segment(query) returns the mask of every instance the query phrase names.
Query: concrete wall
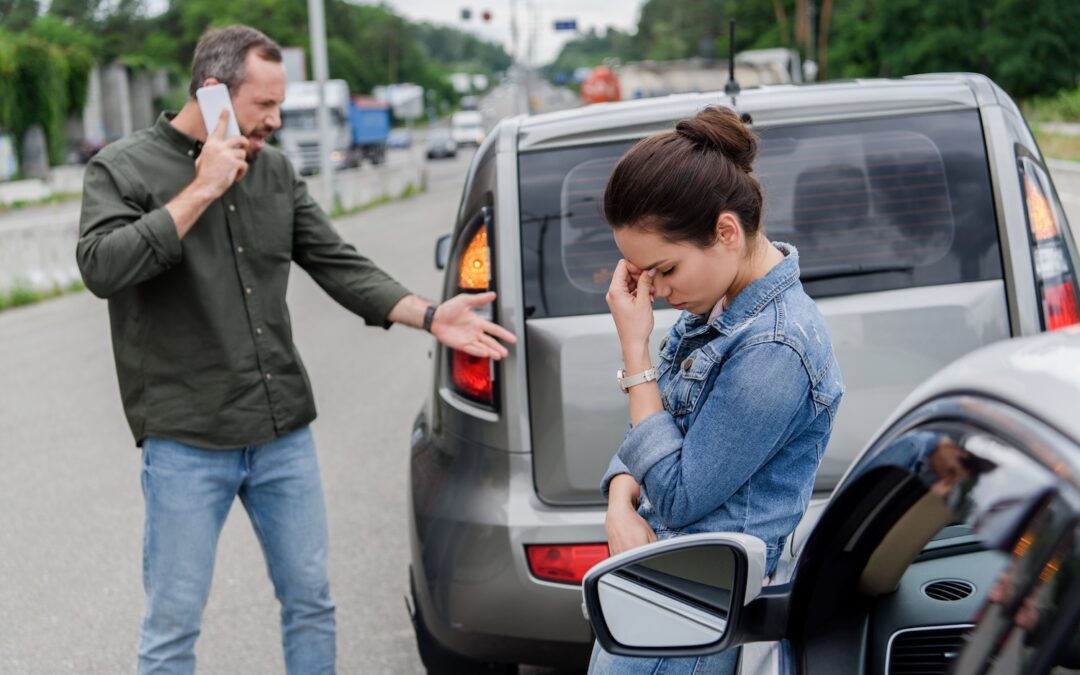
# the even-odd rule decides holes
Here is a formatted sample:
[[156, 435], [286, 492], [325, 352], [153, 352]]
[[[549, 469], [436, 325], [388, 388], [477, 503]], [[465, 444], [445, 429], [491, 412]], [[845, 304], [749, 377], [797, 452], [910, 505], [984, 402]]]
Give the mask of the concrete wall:
[[[18, 284], [27, 284], [38, 289], [48, 289], [57, 286], [63, 287], [80, 278], [75, 262], [75, 248], [78, 236], [79, 202], [71, 201], [57, 204], [20, 209], [0, 214], [0, 292], [6, 292]], [[385, 165], [375, 168], [365, 164], [362, 169], [342, 172], [336, 176], [340, 205], [347, 209], [384, 197], [398, 197], [410, 184], [419, 188], [425, 181], [424, 163], [417, 155], [392, 165]], [[81, 167], [53, 171], [51, 183], [32, 186], [18, 186], [24, 195], [29, 188], [67, 193], [81, 187]], [[309, 181], [309, 189], [322, 204], [322, 179], [315, 177]], [[0, 203], [4, 196], [4, 185], [0, 185]]]

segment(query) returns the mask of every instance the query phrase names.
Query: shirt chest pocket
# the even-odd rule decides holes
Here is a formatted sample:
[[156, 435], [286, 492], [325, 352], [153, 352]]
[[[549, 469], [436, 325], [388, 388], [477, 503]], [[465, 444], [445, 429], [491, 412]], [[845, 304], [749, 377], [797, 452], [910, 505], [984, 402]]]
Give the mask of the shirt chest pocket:
[[664, 406], [674, 416], [687, 415], [696, 408], [705, 389], [719, 363], [710, 356], [699, 350], [692, 353], [680, 362], [675, 361], [671, 363], [666, 385], [662, 393]]
[[291, 194], [273, 193], [259, 196], [249, 195], [245, 197], [247, 204], [242, 219], [242, 226], [246, 236], [256, 249], [263, 253], [274, 257], [291, 258], [292, 249], [294, 216], [292, 198]]

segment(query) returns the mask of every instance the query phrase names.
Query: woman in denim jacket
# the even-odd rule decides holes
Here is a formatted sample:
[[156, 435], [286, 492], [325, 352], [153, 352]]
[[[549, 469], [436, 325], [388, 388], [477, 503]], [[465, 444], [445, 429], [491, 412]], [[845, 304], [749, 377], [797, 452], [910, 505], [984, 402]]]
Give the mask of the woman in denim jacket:
[[[619, 159], [605, 191], [604, 212], [624, 259], [617, 264], [607, 298], [620, 337], [632, 425], [601, 483], [608, 502], [605, 527], [612, 555], [657, 540], [690, 533], [724, 531], [754, 534], [767, 544], [767, 574], [773, 574], [784, 543], [808, 506], [816, 472], [827, 445], [843, 387], [824, 319], [799, 282], [798, 251], [788, 244], [769, 242], [761, 228], [763, 190], [751, 173], [758, 140], [730, 109], [712, 107], [678, 123], [674, 130], [643, 139]], [[656, 659], [612, 656], [595, 646], [589, 673], [734, 673], [738, 650], [700, 658]], [[660, 298], [684, 312], [659, 347], [659, 362], [653, 366], [648, 341], [654, 325], [652, 299]]]

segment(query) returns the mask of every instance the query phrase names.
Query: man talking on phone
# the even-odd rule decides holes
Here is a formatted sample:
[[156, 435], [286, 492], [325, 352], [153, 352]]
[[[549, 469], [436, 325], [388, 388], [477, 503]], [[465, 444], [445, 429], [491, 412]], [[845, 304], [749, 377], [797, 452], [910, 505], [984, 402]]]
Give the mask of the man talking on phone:
[[[153, 127], [110, 145], [95, 156], [86, 169], [77, 257], [86, 287], [108, 302], [115, 360], [125, 414], [142, 454], [141, 481], [145, 504], [143, 565], [146, 600], [138, 648], [138, 673], [193, 673], [194, 647], [209, 591], [218, 537], [234, 498], [242, 500], [262, 547], [281, 612], [287, 672], [308, 675], [335, 671], [335, 620], [327, 573], [327, 524], [314, 444], [309, 426], [316, 416], [310, 384], [293, 342], [285, 296], [290, 266], [295, 261], [337, 302], [377, 327], [398, 323], [431, 331], [441, 343], [477, 356], [502, 359], [515, 337], [473, 310], [494, 300], [494, 294], [460, 295], [438, 305], [412, 294], [339, 237], [284, 155], [265, 143], [279, 126], [286, 79], [279, 46], [260, 31], [238, 25], [210, 31], [198, 43], [193, 60], [189, 99], [177, 114], [163, 114]], [[195, 94], [198, 88], [226, 84], [241, 135], [226, 139], [228, 109], [221, 111], [214, 129], [207, 129]]]

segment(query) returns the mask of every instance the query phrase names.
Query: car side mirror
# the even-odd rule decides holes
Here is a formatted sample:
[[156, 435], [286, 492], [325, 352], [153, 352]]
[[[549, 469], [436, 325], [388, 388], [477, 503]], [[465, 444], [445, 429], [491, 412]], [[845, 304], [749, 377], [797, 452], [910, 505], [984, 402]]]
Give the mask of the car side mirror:
[[438, 238], [435, 249], [435, 265], [438, 270], [445, 270], [448, 264], [450, 255], [452, 239], [451, 235], [444, 235]]
[[766, 560], [766, 546], [761, 540], [750, 535], [731, 533], [707, 533], [682, 536], [641, 547], [613, 557], [593, 567], [584, 577], [583, 590], [586, 613], [604, 650], [615, 655], [652, 657], [706, 655], [735, 646], [743, 633], [737, 627], [745, 606], [761, 594]]

